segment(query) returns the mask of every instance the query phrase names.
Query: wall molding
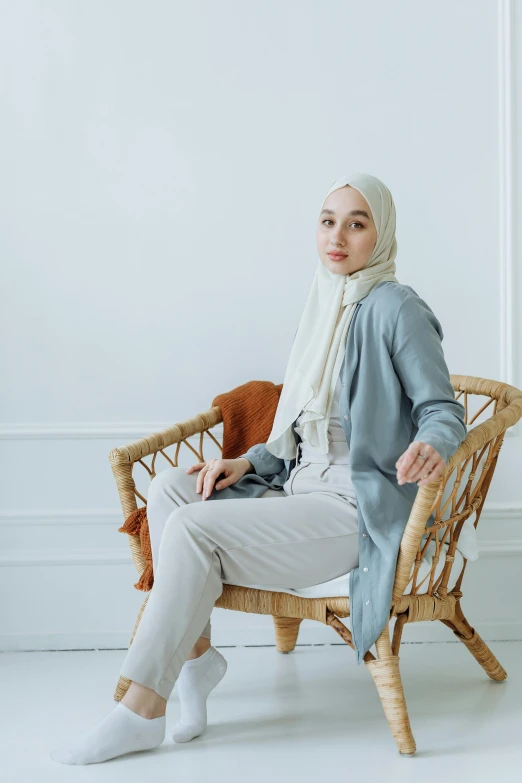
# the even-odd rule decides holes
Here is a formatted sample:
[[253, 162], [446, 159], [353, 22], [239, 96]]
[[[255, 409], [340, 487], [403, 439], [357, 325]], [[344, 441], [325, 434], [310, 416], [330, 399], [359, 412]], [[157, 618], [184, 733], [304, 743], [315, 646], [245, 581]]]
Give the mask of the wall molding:
[[87, 548], [77, 549], [63, 549], [58, 548], [34, 550], [29, 549], [5, 551], [0, 554], [0, 567], [41, 566], [120, 565], [126, 565], [134, 563], [128, 545], [125, 541], [122, 548], [91, 549]]
[[[124, 439], [125, 444], [132, 440], [144, 438], [173, 426], [177, 422], [94, 422], [46, 423], [48, 424], [26, 422], [18, 423], [0, 423], [0, 440], [67, 440], [104, 439], [115, 440]], [[222, 436], [223, 426], [220, 422], [212, 428], [212, 432], [218, 439]], [[199, 433], [188, 437], [187, 440], [199, 439]]]
[[[108, 525], [119, 528], [123, 523], [123, 515], [121, 510], [117, 508], [69, 509], [52, 509], [4, 510], [0, 511], [0, 526], [45, 526], [68, 525]], [[480, 521], [494, 520], [499, 522], [517, 520], [522, 521], [522, 502], [511, 502], [499, 501], [486, 503], [482, 512]]]
[[101, 525], [120, 526], [124, 523], [122, 511], [115, 508], [97, 508], [85, 510], [74, 509], [66, 510], [52, 510], [44, 509], [0, 511], [0, 526], [33, 526], [88, 525], [92, 526]]
[[[18, 550], [6, 550], [0, 553], [0, 567], [11, 567], [58, 566], [127, 565], [134, 563], [127, 543], [120, 548], [89, 548], [75, 549], [59, 548], [32, 550], [28, 549]], [[522, 555], [522, 538], [509, 540], [486, 540], [479, 542], [479, 557], [509, 557]]]
[[[24, 423], [0, 423], [0, 440], [12, 441], [27, 440], [33, 441], [38, 440], [53, 441], [68, 440], [112, 440], [111, 448], [127, 445], [132, 441], [146, 438], [163, 430], [171, 427], [177, 422], [155, 422], [147, 423], [139, 422], [103, 422], [51, 423], [45, 424], [28, 422]], [[221, 422], [210, 429], [213, 435], [222, 443], [223, 437], [223, 423]], [[506, 438], [519, 436], [519, 421], [506, 431]], [[185, 439], [194, 446], [199, 445], [200, 434], [196, 433]], [[515, 373], [513, 365], [507, 374], [511, 378]], [[501, 362], [505, 363], [506, 359], [501, 356]], [[511, 383], [510, 379], [503, 382]], [[506, 373], [502, 371], [505, 378]]]
[[[518, 382], [518, 370], [516, 362], [515, 347], [517, 343], [514, 301], [515, 282], [515, 239], [513, 215], [514, 211], [514, 189], [513, 178], [514, 162], [513, 149], [514, 127], [513, 94], [515, 79], [515, 67], [512, 41], [513, 37], [513, 6], [511, 0], [497, 0], [497, 64], [498, 86], [498, 165], [499, 213], [499, 263], [500, 285], [500, 381], [516, 386]], [[520, 437], [520, 422], [518, 422], [506, 433], [511, 437]]]
[[[126, 549], [66, 549], [32, 550], [19, 550], [5, 551], [0, 554], [0, 567], [10, 567], [59, 566], [125, 565], [134, 564], [127, 544]], [[516, 556], [522, 555], [522, 539], [517, 540], [493, 541], [484, 541], [479, 543], [479, 557]]]

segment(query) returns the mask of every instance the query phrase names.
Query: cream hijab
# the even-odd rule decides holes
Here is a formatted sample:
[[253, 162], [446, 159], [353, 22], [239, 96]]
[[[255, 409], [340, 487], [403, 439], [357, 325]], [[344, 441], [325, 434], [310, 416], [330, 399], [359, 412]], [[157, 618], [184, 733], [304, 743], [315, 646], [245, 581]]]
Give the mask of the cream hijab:
[[302, 412], [300, 427], [305, 441], [325, 454], [329, 451], [328, 430], [331, 405], [340, 370], [345, 354], [347, 333], [357, 303], [369, 294], [373, 287], [382, 281], [399, 281], [395, 278], [397, 243], [395, 238], [396, 218], [395, 207], [391, 193], [378, 178], [362, 173], [357, 173], [345, 179], [336, 180], [330, 188], [321, 205], [321, 210], [327, 197], [336, 189], [349, 185], [359, 191], [368, 202], [377, 230], [377, 241], [371, 256], [364, 267], [351, 275], [333, 274], [320, 260], [303, 312], [289, 358], [271, 432], [265, 448], [279, 458], [292, 459], [296, 456], [295, 440], [292, 431], [292, 424]]

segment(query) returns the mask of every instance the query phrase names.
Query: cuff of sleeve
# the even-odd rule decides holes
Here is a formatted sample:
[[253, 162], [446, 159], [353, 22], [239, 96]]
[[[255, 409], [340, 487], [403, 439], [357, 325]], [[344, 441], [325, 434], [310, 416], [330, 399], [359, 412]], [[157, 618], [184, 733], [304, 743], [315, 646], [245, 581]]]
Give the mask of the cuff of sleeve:
[[262, 464], [259, 458], [256, 457], [252, 454], [247, 451], [247, 452], [243, 454], [238, 456], [237, 459], [244, 458], [248, 459], [252, 465], [255, 472], [258, 476], [258, 467]]

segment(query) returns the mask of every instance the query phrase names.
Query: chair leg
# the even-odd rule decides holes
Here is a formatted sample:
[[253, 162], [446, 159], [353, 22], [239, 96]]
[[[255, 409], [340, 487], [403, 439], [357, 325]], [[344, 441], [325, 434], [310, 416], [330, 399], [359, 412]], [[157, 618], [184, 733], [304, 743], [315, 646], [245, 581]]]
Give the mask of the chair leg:
[[466, 646], [491, 679], [498, 682], [505, 680], [507, 677], [507, 673], [496, 658], [490, 649], [467, 620], [462, 610], [459, 601], [456, 604], [454, 617], [450, 620], [443, 619], [442, 622], [451, 629], [454, 633]]
[[288, 653], [294, 650], [296, 643], [302, 618], [290, 618], [273, 616], [274, 625], [275, 627], [276, 647], [277, 651], [284, 653]]
[[392, 653], [389, 636], [389, 629], [387, 625], [376, 643], [378, 659], [364, 661], [375, 683], [388, 722], [400, 754], [411, 756], [416, 752], [416, 744], [411, 729], [400, 672], [399, 667], [399, 656]]
[[[132, 681], [120, 675], [114, 694], [114, 701], [121, 701], [130, 687]], [[146, 597], [139, 612], [135, 625], [129, 646], [129, 648], [133, 641], [142, 616], [150, 595], [150, 591]]]

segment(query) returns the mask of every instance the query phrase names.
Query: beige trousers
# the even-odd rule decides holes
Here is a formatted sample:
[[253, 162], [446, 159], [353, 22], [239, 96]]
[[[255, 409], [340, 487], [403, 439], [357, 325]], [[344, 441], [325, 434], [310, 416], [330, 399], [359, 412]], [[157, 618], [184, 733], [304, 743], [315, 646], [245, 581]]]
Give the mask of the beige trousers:
[[358, 532], [357, 511], [353, 498], [339, 494], [352, 488], [343, 486], [342, 473], [329, 475], [324, 465], [298, 463], [281, 490], [267, 490], [262, 497], [203, 501], [201, 494], [196, 492], [197, 473], [187, 474], [184, 467], [169, 468], [158, 473], [150, 485], [147, 500], [147, 513], [153, 558], [154, 584], [135, 636], [120, 670], [121, 675], [154, 690], [165, 699], [169, 698], [182, 667], [197, 639], [202, 635], [210, 638], [210, 614], [223, 589], [223, 581], [234, 584], [300, 588], [324, 582], [342, 575], [358, 565]]

